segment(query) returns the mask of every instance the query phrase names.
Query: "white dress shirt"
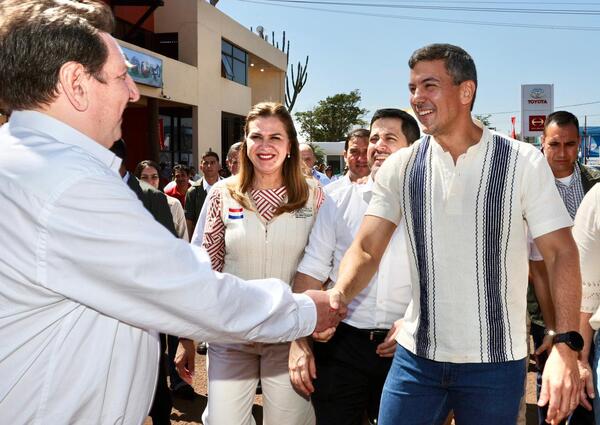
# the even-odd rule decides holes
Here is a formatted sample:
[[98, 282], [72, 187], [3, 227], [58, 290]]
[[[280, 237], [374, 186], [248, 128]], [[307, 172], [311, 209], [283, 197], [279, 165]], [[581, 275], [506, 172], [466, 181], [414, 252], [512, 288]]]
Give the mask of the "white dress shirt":
[[212, 272], [206, 252], [176, 238], [154, 219], [118, 175], [120, 160], [111, 152], [83, 134], [45, 114], [18, 110], [0, 130], [0, 200], [4, 220], [0, 221], [3, 249], [0, 254], [0, 422], [8, 424], [141, 424], [148, 412], [154, 391], [159, 356], [158, 331], [205, 341], [240, 341], [248, 339], [269, 342], [292, 340], [312, 332], [315, 325], [315, 307], [308, 297], [291, 293], [287, 285], [275, 279], [245, 282], [231, 275]]
[[335, 180], [332, 180], [332, 182], [324, 187], [324, 190], [326, 194], [330, 194], [337, 190], [339, 188], [341, 188], [352, 184], [352, 182], [349, 177], [349, 173], [346, 173], [345, 175]]
[[[358, 231], [372, 194], [373, 181], [369, 178], [367, 184], [350, 184], [339, 188], [327, 196], [318, 214], [302, 259], [297, 270], [323, 282], [329, 278], [336, 283], [340, 262], [356, 235]], [[363, 329], [389, 329], [396, 320], [402, 318], [411, 298], [410, 271], [406, 241], [404, 235], [404, 225], [402, 221], [394, 233], [381, 261], [378, 271], [371, 280], [368, 286], [355, 297], [348, 307], [348, 315], [344, 321], [352, 326]]]

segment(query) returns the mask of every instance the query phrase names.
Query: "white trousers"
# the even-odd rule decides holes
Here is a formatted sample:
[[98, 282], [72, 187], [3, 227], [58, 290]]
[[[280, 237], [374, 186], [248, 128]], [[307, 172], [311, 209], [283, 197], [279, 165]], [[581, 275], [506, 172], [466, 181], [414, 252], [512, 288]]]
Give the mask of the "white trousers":
[[255, 425], [252, 410], [257, 383], [261, 380], [263, 399], [263, 425], [315, 425], [314, 411], [310, 401], [297, 394], [291, 385], [288, 370], [289, 343], [273, 344], [250, 343], [246, 344], [211, 344], [208, 349], [208, 404], [201, 418], [205, 425]]

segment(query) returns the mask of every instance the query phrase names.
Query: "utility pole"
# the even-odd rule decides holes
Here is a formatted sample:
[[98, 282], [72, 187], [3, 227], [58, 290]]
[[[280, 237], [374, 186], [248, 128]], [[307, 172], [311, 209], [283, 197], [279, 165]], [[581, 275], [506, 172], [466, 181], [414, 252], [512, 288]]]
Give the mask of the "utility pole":
[[587, 164], [588, 160], [589, 152], [589, 142], [587, 136], [587, 115], [584, 115], [584, 126], [583, 130], [584, 150], [584, 164]]

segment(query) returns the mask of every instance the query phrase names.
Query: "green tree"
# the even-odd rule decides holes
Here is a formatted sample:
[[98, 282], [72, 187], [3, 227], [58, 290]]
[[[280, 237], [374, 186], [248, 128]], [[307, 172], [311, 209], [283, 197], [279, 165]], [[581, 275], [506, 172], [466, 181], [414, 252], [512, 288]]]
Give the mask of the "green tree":
[[313, 143], [309, 143], [309, 144], [312, 148], [315, 155], [316, 161], [317, 164], [321, 164], [325, 163], [326, 154], [320, 146]]
[[300, 131], [310, 142], [319, 141], [336, 141], [343, 140], [354, 124], [363, 126], [367, 123], [361, 118], [369, 111], [359, 107], [361, 96], [359, 90], [354, 90], [349, 93], [339, 93], [318, 102], [317, 106], [310, 110], [303, 112], [298, 112], [294, 115], [300, 124]]
[[490, 120], [491, 114], [485, 114], [487, 115], [479, 114], [474, 114], [475, 118], [481, 122], [482, 122], [483, 125], [487, 127], [490, 127], [491, 123]]

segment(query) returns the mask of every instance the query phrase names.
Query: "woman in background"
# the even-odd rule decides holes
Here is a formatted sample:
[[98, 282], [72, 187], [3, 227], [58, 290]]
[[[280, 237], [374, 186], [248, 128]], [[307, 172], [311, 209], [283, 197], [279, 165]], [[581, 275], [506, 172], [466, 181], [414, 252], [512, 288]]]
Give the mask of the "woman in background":
[[[142, 180], [158, 189], [160, 180], [159, 167], [157, 163], [151, 160], [143, 160], [136, 167], [134, 174], [138, 179]], [[167, 199], [173, 218], [173, 220], [178, 237], [189, 242], [189, 237], [183, 208], [180, 202], [176, 199], [167, 195]]]

